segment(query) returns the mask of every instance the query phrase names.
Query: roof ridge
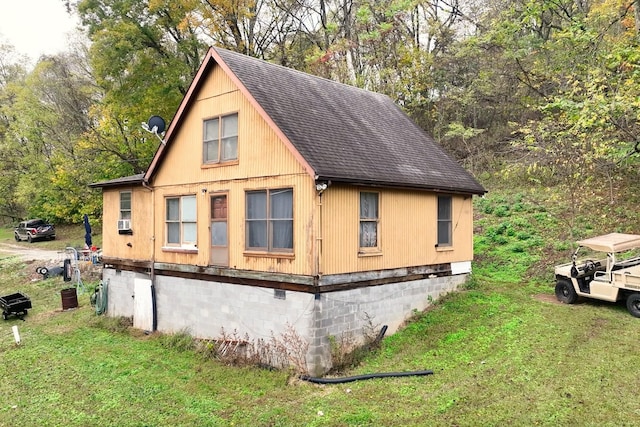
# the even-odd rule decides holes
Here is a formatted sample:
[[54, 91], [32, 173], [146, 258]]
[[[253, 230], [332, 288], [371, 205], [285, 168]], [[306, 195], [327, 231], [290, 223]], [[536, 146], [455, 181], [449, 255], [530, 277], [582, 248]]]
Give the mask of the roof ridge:
[[353, 90], [359, 91], [371, 95], [379, 97], [383, 97], [391, 99], [388, 95], [378, 92], [356, 86], [352, 84], [342, 82], [325, 77], [313, 74], [293, 68], [248, 55], [239, 52], [216, 46], [211, 47], [217, 52], [223, 51], [235, 56], [244, 61], [251, 61], [262, 66], [269, 66], [276, 67], [284, 71], [297, 74], [304, 78], [309, 79], [309, 78], [316, 79], [344, 87]]

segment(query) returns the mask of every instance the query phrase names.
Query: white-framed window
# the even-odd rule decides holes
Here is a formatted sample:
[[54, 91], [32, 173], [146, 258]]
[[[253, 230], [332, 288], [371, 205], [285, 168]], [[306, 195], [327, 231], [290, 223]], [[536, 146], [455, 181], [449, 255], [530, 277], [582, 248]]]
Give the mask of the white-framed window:
[[246, 192], [246, 249], [270, 252], [293, 252], [293, 188], [273, 189]]
[[196, 195], [188, 195], [190, 196], [170, 197], [166, 197], [166, 214], [165, 218], [166, 228], [166, 244], [169, 246], [194, 246], [197, 242], [197, 210]]
[[380, 196], [378, 192], [360, 192], [359, 211], [359, 246], [361, 250], [379, 249], [379, 202]]
[[120, 191], [120, 207], [119, 220], [131, 220], [132, 208], [132, 191]]
[[203, 124], [203, 160], [205, 164], [219, 163], [237, 160], [238, 128], [238, 113], [227, 115], [205, 120]]
[[452, 196], [438, 196], [437, 219], [437, 247], [443, 247], [452, 246]]

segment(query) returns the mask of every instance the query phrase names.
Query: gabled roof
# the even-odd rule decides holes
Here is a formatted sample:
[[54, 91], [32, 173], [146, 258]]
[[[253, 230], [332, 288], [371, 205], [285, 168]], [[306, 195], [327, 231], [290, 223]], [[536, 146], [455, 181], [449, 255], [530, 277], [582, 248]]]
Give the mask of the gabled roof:
[[315, 180], [382, 186], [413, 188], [472, 194], [485, 194], [485, 190], [470, 174], [455, 161], [428, 135], [413, 122], [389, 97], [304, 73], [220, 48], [210, 48], [175, 116], [165, 136], [166, 144], [160, 146], [144, 178], [148, 182], [161, 164], [167, 148], [172, 142], [172, 136], [186, 115], [209, 71], [215, 66], [220, 66], [279, 136]]

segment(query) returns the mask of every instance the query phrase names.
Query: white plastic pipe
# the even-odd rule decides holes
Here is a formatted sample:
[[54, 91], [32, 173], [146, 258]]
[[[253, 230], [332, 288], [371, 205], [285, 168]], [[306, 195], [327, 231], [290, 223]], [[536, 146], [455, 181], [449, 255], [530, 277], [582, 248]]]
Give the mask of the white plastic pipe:
[[13, 333], [16, 344], [20, 344], [20, 337], [17, 326], [13, 325], [12, 328]]

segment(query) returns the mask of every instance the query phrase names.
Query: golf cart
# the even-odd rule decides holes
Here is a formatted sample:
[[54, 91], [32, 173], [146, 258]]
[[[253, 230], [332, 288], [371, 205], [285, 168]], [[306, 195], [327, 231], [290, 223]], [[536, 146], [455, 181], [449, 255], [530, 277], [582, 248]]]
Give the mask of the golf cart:
[[[575, 303], [579, 297], [584, 297], [614, 302], [625, 299], [628, 311], [635, 317], [640, 317], [640, 235], [612, 233], [583, 240], [577, 242], [578, 246], [572, 257], [572, 263], [555, 266], [556, 285], [555, 292], [557, 299], [561, 302], [569, 304]], [[580, 253], [591, 250], [591, 256], [578, 258]]]

